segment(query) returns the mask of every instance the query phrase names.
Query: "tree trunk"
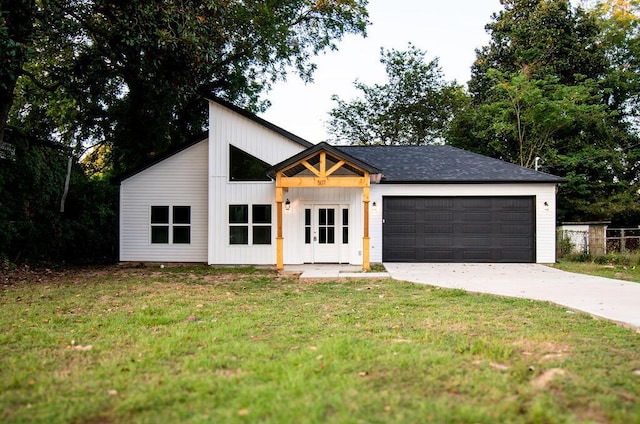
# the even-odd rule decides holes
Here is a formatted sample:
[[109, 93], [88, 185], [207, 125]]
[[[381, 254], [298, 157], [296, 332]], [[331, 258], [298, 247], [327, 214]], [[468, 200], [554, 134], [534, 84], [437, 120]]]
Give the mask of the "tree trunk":
[[2, 142], [8, 118], [9, 111], [13, 103], [15, 87], [25, 62], [27, 49], [31, 44], [34, 27], [35, 0], [3, 0], [0, 4], [0, 30], [0, 52], [0, 142]]
[[8, 117], [8, 113], [12, 103], [12, 98], [5, 99], [4, 93], [0, 93], [0, 143], [2, 143], [4, 138], [4, 133]]

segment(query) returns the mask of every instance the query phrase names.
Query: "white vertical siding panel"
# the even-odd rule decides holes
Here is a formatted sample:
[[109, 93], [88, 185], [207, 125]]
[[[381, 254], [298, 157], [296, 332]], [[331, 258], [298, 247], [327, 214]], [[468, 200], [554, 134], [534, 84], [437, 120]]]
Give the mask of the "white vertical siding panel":
[[[371, 186], [370, 195], [370, 236], [371, 242], [370, 261], [373, 263], [382, 263], [382, 230], [383, 226], [382, 219], [382, 214], [383, 208], [382, 197], [385, 192], [385, 185], [375, 184]], [[373, 207], [373, 202], [376, 202], [376, 208]]]
[[[230, 144], [272, 165], [280, 162], [304, 150], [303, 146], [214, 102], [209, 102], [209, 196], [211, 200], [209, 211], [209, 239], [208, 264], [276, 264], [276, 221], [275, 182], [230, 182], [228, 173], [229, 167], [229, 149]], [[229, 244], [228, 204], [272, 204], [272, 245], [233, 246]]]
[[[207, 160], [208, 142], [204, 140], [121, 182], [120, 191], [120, 261], [207, 262], [207, 236], [208, 232], [207, 211]], [[150, 244], [150, 206], [191, 206], [191, 244]]]
[[[537, 251], [537, 263], [554, 263], [556, 260], [556, 190], [554, 185], [547, 185], [539, 188], [536, 199], [536, 219], [537, 237], [536, 241]], [[549, 204], [545, 207], [545, 202]]]

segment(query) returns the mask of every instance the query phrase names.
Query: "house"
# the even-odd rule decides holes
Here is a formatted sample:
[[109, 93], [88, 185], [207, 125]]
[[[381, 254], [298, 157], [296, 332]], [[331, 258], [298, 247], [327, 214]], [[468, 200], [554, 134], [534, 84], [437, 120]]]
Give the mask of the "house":
[[240, 264], [275, 265], [310, 263], [340, 263], [357, 264], [368, 270], [371, 262], [528, 262], [550, 263], [555, 261], [556, 188], [561, 178], [447, 146], [334, 146], [324, 143], [315, 145], [225, 101], [213, 98], [209, 103], [209, 129], [207, 135], [159, 158], [145, 167], [122, 177], [120, 181], [120, 261], [144, 262], [199, 262], [230, 265]]

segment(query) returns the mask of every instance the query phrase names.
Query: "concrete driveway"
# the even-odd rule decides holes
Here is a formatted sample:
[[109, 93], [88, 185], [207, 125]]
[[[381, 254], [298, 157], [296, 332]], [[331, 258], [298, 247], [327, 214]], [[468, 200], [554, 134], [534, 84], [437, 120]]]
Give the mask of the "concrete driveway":
[[571, 273], [538, 264], [432, 264], [384, 263], [386, 268], [393, 279], [441, 287], [462, 289], [467, 291], [547, 301], [613, 321], [638, 329], [640, 325], [640, 283], [634, 283], [617, 280]]

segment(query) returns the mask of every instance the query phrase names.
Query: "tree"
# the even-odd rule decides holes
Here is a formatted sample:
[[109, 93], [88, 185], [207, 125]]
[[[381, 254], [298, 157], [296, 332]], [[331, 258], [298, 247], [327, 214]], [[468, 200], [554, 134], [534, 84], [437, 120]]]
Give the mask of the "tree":
[[[618, 212], [607, 199], [622, 198], [638, 180], [637, 153], [633, 148], [638, 138], [629, 118], [633, 80], [631, 75], [621, 76], [613, 56], [628, 57], [629, 43], [613, 43], [625, 37], [611, 35], [619, 31], [630, 33], [601, 13], [603, 9], [572, 9], [567, 0], [503, 0], [504, 10], [496, 14], [486, 28], [492, 37], [490, 43], [478, 51], [469, 86], [471, 100], [467, 108], [457, 116], [448, 135], [450, 144], [533, 168], [536, 156], [542, 157], [542, 170], [566, 177], [568, 181], [559, 188], [558, 214], [559, 220], [609, 219]], [[621, 87], [615, 86], [622, 80], [630, 83]]]
[[2, 142], [10, 108], [13, 102], [15, 87], [23, 66], [27, 59], [28, 49], [31, 43], [35, 5], [35, 1], [13, 0], [3, 0], [0, 4], [0, 142]]
[[637, 116], [640, 109], [640, 0], [606, 0], [597, 4], [594, 10], [601, 28], [600, 42], [604, 47], [610, 65], [603, 84], [607, 88], [605, 101], [619, 111], [624, 118]]
[[346, 102], [335, 95], [331, 97], [338, 105], [330, 112], [329, 131], [339, 142], [358, 144], [409, 144], [416, 145], [442, 142], [444, 134], [454, 115], [461, 107], [465, 100], [465, 96], [461, 86], [454, 82], [445, 82], [437, 58], [425, 63], [426, 53], [410, 44], [408, 50], [404, 51], [381, 49], [381, 63], [385, 66], [388, 80], [385, 84], [369, 86], [357, 81], [353, 85], [362, 92], [362, 98]]
[[364, 33], [366, 24], [366, 0], [269, 0], [254, 2], [175, 0], [162, 2], [93, 0], [40, 0], [33, 29], [32, 55], [22, 68], [17, 101], [9, 123], [23, 130], [45, 134], [55, 141], [80, 146], [108, 143], [116, 172], [132, 168], [168, 147], [199, 135], [206, 125], [206, 111], [201, 93], [217, 95], [255, 109], [266, 106], [259, 97], [269, 85], [293, 69], [303, 78], [309, 80], [314, 69], [312, 57], [324, 49], [336, 47], [336, 41], [347, 33]]
[[571, 85], [583, 78], [598, 80], [604, 75], [607, 69], [607, 61], [605, 53], [598, 41], [600, 29], [595, 15], [580, 8], [572, 10], [568, 0], [501, 0], [504, 9], [493, 16], [486, 28], [491, 37], [489, 44], [476, 52], [477, 57], [472, 67], [472, 77], [469, 83], [469, 90], [476, 102], [486, 100], [492, 89], [492, 82], [488, 72], [492, 69], [505, 73], [523, 72], [535, 79], [550, 76], [558, 78], [558, 83]]
[[[278, 0], [244, 1], [212, 0], [121, 1], [117, 0], [4, 0], [0, 1], [0, 133], [6, 124], [8, 141], [16, 147], [15, 159], [0, 159], [0, 192], [4, 197], [0, 204], [0, 255], [13, 259], [86, 259], [91, 255], [112, 257], [117, 200], [115, 190], [107, 183], [110, 176], [136, 167], [175, 144], [201, 136], [207, 121], [207, 107], [202, 95], [215, 95], [259, 111], [268, 104], [260, 98], [273, 82], [293, 72], [310, 81], [314, 68], [313, 57], [324, 49], [335, 49], [337, 41], [347, 33], [364, 34], [367, 23], [366, 0]], [[69, 195], [64, 214], [59, 211], [69, 154], [74, 155]], [[10, 108], [7, 121], [2, 113]], [[84, 155], [93, 146], [92, 154]]]
[[594, 84], [588, 80], [578, 85], [568, 85], [560, 84], [557, 77], [547, 77], [543, 79], [534, 79], [520, 72], [508, 77], [497, 72], [489, 72], [494, 83], [494, 101], [481, 106], [480, 114], [490, 117], [492, 138], [489, 144], [501, 158], [525, 167], [533, 168], [537, 157], [544, 155], [548, 157], [557, 150], [556, 137], [563, 130], [588, 119], [606, 119], [604, 106], [593, 101]]

